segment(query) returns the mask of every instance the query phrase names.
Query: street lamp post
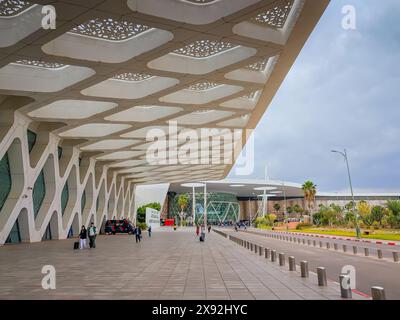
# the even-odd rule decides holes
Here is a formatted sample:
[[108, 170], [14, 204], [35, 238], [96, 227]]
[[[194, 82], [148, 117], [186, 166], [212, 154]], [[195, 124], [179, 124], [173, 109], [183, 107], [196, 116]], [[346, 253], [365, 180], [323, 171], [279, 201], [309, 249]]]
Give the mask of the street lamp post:
[[353, 191], [351, 178], [348, 160], [347, 153], [346, 149], [344, 149], [344, 152], [335, 150], [330, 150], [334, 153], [338, 153], [342, 155], [344, 157], [346, 164], [348, 176], [350, 188], [353, 204], [352, 208], [355, 216], [356, 230], [356, 236], [358, 239], [361, 238], [361, 234], [358, 221], [358, 215], [356, 211], [355, 210], [355, 202], [354, 195]]

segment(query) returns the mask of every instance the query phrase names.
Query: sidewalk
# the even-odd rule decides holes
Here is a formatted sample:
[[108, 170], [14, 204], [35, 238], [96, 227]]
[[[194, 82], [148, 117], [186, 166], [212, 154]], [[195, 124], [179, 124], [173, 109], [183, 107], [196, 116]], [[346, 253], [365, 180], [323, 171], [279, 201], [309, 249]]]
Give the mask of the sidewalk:
[[[292, 272], [284, 270], [213, 232], [207, 233], [205, 243], [199, 243], [192, 228], [178, 231], [154, 231], [150, 240], [144, 231], [142, 243], [136, 244], [132, 236], [99, 236], [96, 249], [72, 250], [73, 240], [50, 241], [34, 244], [26, 244], [5, 246], [0, 249], [0, 299], [190, 299], [341, 299], [337, 286], [319, 287], [314, 278], [305, 279]], [[40, 284], [44, 276], [41, 272], [43, 265], [53, 265], [57, 272], [56, 290], [43, 290]]]

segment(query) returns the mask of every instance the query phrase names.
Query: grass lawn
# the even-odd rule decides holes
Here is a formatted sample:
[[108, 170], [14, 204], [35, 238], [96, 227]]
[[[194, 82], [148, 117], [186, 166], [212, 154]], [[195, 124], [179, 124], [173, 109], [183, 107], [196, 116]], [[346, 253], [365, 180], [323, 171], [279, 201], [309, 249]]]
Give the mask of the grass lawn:
[[[321, 234], [341, 236], [350, 237], [354, 237], [356, 236], [355, 231], [345, 230], [331, 229], [327, 229], [309, 228], [311, 229], [293, 230], [288, 230], [291, 232], [299, 232], [310, 233]], [[395, 233], [388, 231], [380, 230], [376, 230], [371, 232], [373, 233], [369, 235], [362, 234], [362, 238], [369, 239], [374, 239], [394, 241], [400, 241], [400, 233]]]

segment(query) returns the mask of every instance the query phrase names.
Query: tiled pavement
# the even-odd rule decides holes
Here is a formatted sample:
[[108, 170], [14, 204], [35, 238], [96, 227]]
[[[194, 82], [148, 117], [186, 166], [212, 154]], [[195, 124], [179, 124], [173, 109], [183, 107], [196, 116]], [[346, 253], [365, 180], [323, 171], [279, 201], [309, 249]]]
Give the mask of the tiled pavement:
[[[0, 299], [341, 299], [336, 285], [331, 284], [327, 287], [318, 287], [314, 275], [307, 279], [302, 279], [297, 272], [286, 271], [215, 233], [207, 234], [205, 243], [200, 243], [196, 238], [192, 229], [177, 231], [166, 230], [155, 232], [150, 240], [145, 232], [142, 243], [136, 244], [133, 237], [125, 235], [115, 236], [99, 236], [96, 249], [72, 250], [73, 240], [52, 241], [30, 244], [8, 245], [0, 248]], [[42, 290], [41, 281], [44, 276], [41, 272], [43, 265], [54, 265], [57, 273], [55, 290]]]

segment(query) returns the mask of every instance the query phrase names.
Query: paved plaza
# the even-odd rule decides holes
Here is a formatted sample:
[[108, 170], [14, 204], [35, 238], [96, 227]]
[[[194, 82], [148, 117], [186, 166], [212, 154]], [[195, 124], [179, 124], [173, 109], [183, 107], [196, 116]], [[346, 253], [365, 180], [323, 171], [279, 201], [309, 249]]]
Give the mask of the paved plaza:
[[[308, 279], [302, 279], [297, 272], [288, 272], [213, 232], [207, 235], [205, 243], [200, 243], [196, 238], [193, 229], [173, 231], [169, 229], [153, 233], [152, 239], [144, 231], [142, 243], [136, 244], [133, 236], [124, 235], [114, 236], [99, 236], [97, 249], [73, 250], [73, 240], [50, 241], [33, 244], [10, 245], [0, 248], [0, 299], [340, 299], [338, 288], [332, 284], [323, 288], [317, 286], [317, 282], [313, 275]], [[44, 276], [41, 272], [43, 265], [53, 265], [57, 273], [55, 290], [42, 290], [41, 281]]]

